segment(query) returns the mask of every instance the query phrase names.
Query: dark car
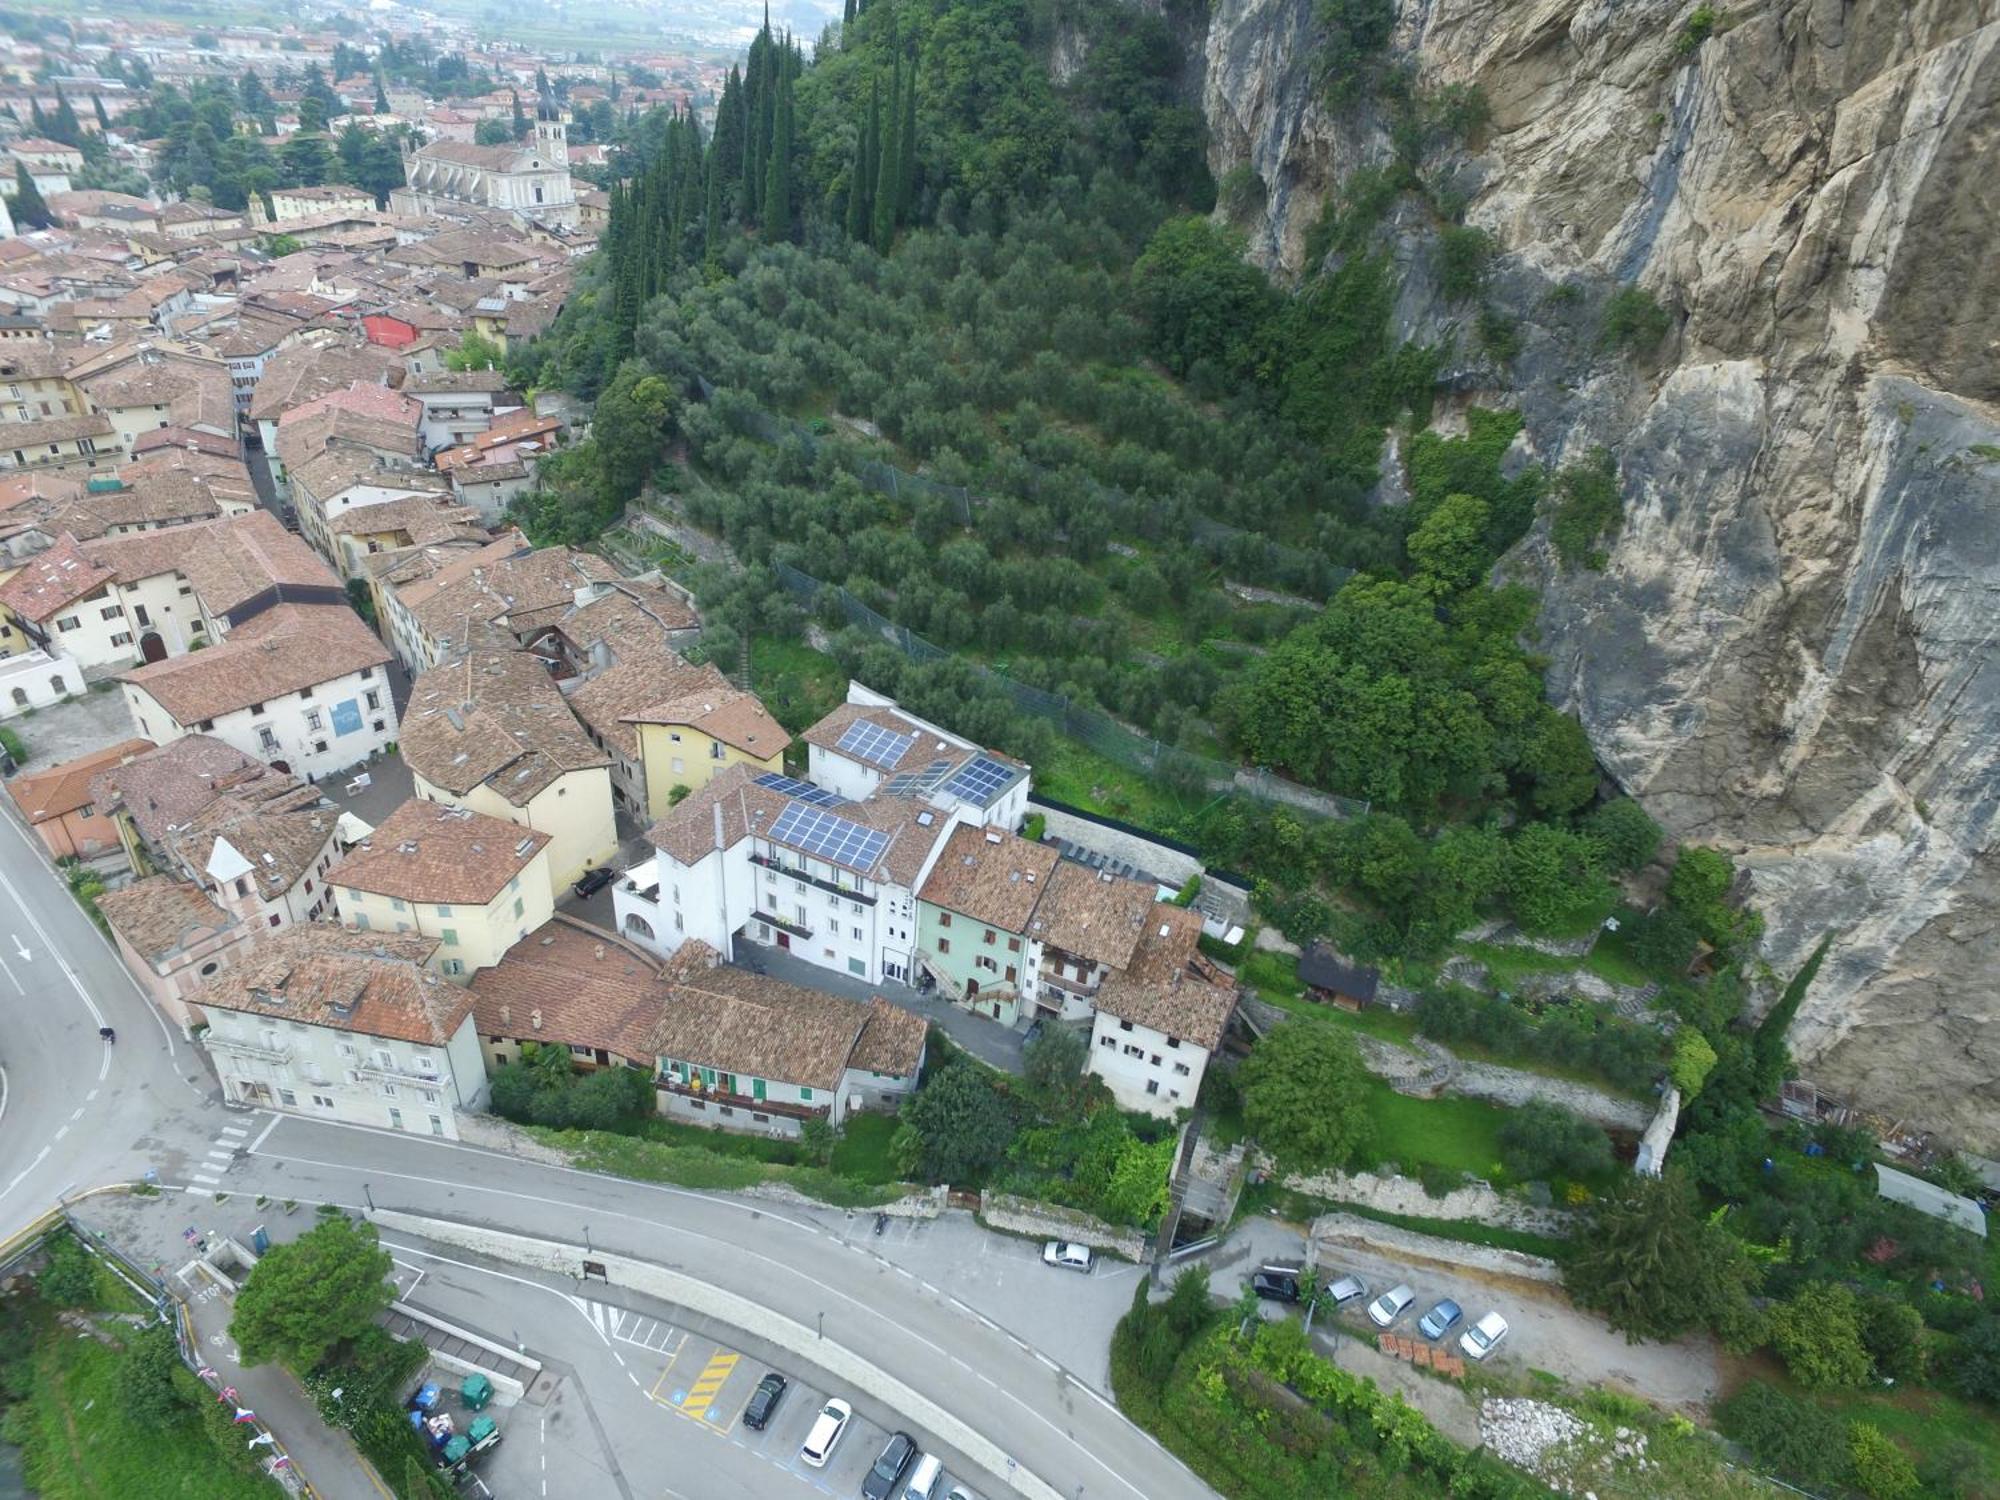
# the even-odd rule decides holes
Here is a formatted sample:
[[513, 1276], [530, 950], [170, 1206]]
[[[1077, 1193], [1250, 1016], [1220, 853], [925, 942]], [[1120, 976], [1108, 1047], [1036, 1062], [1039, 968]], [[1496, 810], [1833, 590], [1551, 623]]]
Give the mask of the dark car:
[[918, 1447], [914, 1439], [904, 1432], [894, 1433], [863, 1481], [860, 1492], [864, 1500], [890, 1500], [899, 1482], [916, 1457]]
[[766, 1374], [758, 1384], [743, 1412], [741, 1420], [744, 1427], [754, 1430], [763, 1430], [779, 1404], [787, 1388], [787, 1380], [780, 1374], [772, 1372]]
[[1298, 1302], [1302, 1296], [1299, 1282], [1295, 1277], [1281, 1273], [1261, 1270], [1253, 1274], [1251, 1281], [1252, 1288], [1258, 1297], [1285, 1302]]
[[578, 898], [587, 899], [613, 882], [616, 877], [616, 872], [611, 866], [601, 866], [589, 870], [573, 883], [572, 891]]

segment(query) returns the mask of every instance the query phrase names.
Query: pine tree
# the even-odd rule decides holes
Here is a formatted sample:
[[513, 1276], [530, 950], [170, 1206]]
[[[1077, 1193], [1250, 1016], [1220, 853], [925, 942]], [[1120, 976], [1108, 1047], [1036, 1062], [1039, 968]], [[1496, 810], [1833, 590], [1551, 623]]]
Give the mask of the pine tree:
[[898, 223], [907, 223], [914, 191], [917, 84], [917, 58], [913, 53], [909, 79], [905, 92], [904, 109], [898, 140], [900, 157], [897, 166], [897, 197], [895, 212]]
[[12, 218], [18, 227], [31, 228], [46, 228], [52, 224], [52, 216], [25, 163], [16, 160], [16, 193], [11, 203]]
[[901, 58], [897, 56], [894, 66], [891, 95], [887, 112], [888, 132], [881, 146], [872, 205], [872, 238], [878, 252], [886, 254], [893, 242], [896, 224], [897, 170], [901, 160], [900, 133], [902, 82]]
[[764, 207], [764, 228], [766, 241], [776, 242], [790, 239], [792, 223], [791, 179], [793, 140], [793, 86], [788, 66], [781, 69], [774, 119], [773, 137]]
[[854, 159], [850, 175], [845, 226], [849, 239], [864, 241], [870, 237], [872, 227], [871, 204], [880, 134], [879, 79], [871, 77], [869, 107], [865, 125], [857, 136]]

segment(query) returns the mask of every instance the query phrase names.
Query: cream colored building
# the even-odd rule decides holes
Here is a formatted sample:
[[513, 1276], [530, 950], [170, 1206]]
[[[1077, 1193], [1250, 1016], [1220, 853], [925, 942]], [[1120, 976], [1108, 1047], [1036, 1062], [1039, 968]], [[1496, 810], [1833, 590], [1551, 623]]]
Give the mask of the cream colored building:
[[403, 720], [401, 750], [420, 798], [476, 812], [548, 835], [547, 861], [553, 885], [566, 886], [589, 867], [611, 860], [618, 851], [609, 757], [593, 745], [575, 719], [544, 663], [530, 653], [509, 649], [479, 649], [438, 666], [415, 681]]
[[455, 981], [498, 962], [511, 946], [550, 918], [553, 907], [547, 835], [475, 812], [412, 797], [327, 874], [342, 924], [357, 930], [397, 934], [420, 934], [438, 940], [437, 968]]
[[790, 736], [754, 694], [735, 688], [711, 663], [696, 668], [676, 658], [676, 670], [661, 673], [656, 701], [623, 717], [636, 734], [649, 818], [663, 817], [675, 804], [675, 787], [698, 791], [731, 765], [744, 764], [759, 772], [779, 772]]

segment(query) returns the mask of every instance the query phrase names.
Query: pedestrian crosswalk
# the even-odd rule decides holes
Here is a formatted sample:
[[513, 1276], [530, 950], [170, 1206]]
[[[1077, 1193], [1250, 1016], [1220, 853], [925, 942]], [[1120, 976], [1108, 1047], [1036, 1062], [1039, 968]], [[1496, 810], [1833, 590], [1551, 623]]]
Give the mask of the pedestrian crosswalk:
[[664, 1354], [677, 1341], [677, 1331], [672, 1325], [657, 1319], [609, 1304], [583, 1298], [571, 1299], [606, 1339]]
[[213, 1195], [220, 1190], [222, 1177], [233, 1163], [237, 1152], [244, 1148], [249, 1133], [246, 1125], [231, 1124], [222, 1126], [203, 1159], [189, 1174], [194, 1189]]

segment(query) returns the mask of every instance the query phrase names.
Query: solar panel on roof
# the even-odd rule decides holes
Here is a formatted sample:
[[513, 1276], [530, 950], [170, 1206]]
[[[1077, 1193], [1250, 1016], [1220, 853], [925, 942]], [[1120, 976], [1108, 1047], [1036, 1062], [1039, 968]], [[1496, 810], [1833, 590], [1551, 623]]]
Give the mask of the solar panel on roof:
[[843, 805], [845, 800], [836, 794], [802, 781], [773, 772], [767, 772], [754, 778], [754, 784], [775, 791], [799, 801], [818, 806], [832, 807]]
[[986, 756], [978, 756], [969, 762], [943, 786], [946, 792], [984, 807], [990, 804], [1004, 787], [1015, 778], [1016, 771]]
[[890, 779], [883, 789], [885, 795], [894, 796], [915, 795], [933, 790], [951, 768], [951, 761], [938, 760], [930, 763], [923, 771], [901, 773]]
[[877, 766], [886, 767], [897, 763], [915, 742], [915, 736], [903, 734], [869, 720], [861, 719], [848, 727], [838, 742], [838, 748]]
[[856, 870], [870, 870], [879, 860], [888, 843], [887, 834], [837, 816], [819, 807], [795, 801], [790, 803], [772, 827], [770, 838], [807, 853]]

